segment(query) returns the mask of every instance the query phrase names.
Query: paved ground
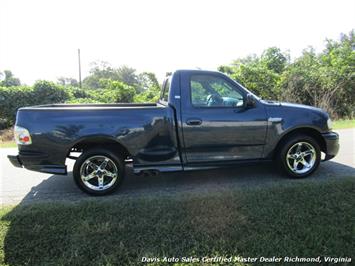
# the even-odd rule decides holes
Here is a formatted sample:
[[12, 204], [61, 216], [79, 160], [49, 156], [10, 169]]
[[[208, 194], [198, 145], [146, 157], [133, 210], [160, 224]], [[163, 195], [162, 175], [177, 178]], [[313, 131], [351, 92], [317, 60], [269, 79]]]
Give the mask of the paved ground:
[[[291, 182], [301, 182], [298, 180], [290, 180], [280, 175], [272, 164], [261, 164], [255, 165], [242, 166], [220, 170], [196, 171], [192, 172], [163, 174], [148, 177], [132, 175], [130, 167], [127, 167], [128, 175], [119, 190], [110, 197], [138, 196], [142, 194], [174, 194], [183, 191], [189, 193], [205, 191], [205, 192], [229, 189], [234, 186], [243, 187], [288, 184]], [[17, 149], [0, 149], [0, 204], [8, 205], [6, 204], [28, 203], [41, 201], [68, 200], [72, 201], [91, 198], [80, 191], [74, 184], [71, 173], [67, 176], [63, 176], [39, 173], [13, 167], [8, 161], [6, 157], [7, 154], [17, 154]], [[319, 170], [310, 178], [318, 180], [326, 180], [330, 178], [339, 178], [349, 176], [355, 176], [355, 129], [347, 129], [345, 130], [339, 130], [341, 147], [339, 155], [331, 161], [321, 163]], [[69, 160], [71, 166], [73, 161]]]

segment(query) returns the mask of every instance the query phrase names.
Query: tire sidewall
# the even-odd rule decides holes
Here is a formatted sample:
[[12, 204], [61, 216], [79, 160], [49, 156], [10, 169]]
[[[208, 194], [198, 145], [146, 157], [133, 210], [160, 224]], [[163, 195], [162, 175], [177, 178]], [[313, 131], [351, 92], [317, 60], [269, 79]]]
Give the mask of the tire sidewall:
[[[320, 163], [321, 158], [321, 154], [320, 147], [316, 140], [309, 136], [305, 135], [296, 135], [291, 137], [286, 141], [281, 149], [278, 159], [279, 166], [280, 166], [282, 171], [290, 176], [290, 177], [295, 178], [303, 178], [308, 176], [312, 174], [318, 167]], [[308, 172], [301, 174], [294, 173], [292, 170], [290, 170], [287, 164], [287, 158], [286, 158], [288, 150], [295, 144], [299, 142], [304, 142], [308, 143], [313, 146], [316, 152], [316, 160], [313, 166]]]
[[[92, 149], [82, 153], [76, 161], [74, 165], [73, 172], [73, 177], [75, 182], [82, 191], [91, 195], [98, 196], [106, 195], [111, 193], [117, 189], [123, 181], [125, 170], [123, 160], [120, 158], [113, 152], [109, 150], [105, 149], [95, 148], [97, 149]], [[105, 156], [111, 159], [115, 163], [118, 170], [118, 177], [116, 181], [110, 188], [103, 190], [96, 191], [89, 188], [85, 185], [81, 179], [80, 170], [81, 166], [86, 160], [93, 156]]]

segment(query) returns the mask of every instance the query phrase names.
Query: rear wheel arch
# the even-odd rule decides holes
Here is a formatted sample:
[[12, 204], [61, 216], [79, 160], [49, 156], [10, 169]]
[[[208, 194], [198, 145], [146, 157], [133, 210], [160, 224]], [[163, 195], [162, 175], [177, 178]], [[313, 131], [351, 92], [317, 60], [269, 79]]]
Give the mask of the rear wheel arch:
[[105, 136], [91, 136], [93, 137], [88, 137], [84, 138], [77, 142], [68, 150], [67, 155], [68, 155], [72, 152], [84, 152], [93, 149], [100, 148], [109, 150], [113, 152], [118, 156], [124, 160], [132, 156], [131, 155], [131, 154], [127, 148], [122, 144], [116, 140], [111, 137]]

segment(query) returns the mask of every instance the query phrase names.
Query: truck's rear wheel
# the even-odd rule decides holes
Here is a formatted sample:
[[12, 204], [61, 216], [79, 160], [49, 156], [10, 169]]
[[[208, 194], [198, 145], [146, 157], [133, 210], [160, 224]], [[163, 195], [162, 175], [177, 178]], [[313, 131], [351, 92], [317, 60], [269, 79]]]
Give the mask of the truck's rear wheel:
[[109, 150], [103, 149], [92, 149], [82, 153], [75, 163], [73, 171], [74, 180], [81, 190], [92, 195], [106, 195], [113, 192], [122, 182], [124, 175], [124, 162], [116, 154]]
[[306, 177], [313, 173], [318, 167], [321, 159], [321, 153], [320, 148], [316, 140], [309, 136], [305, 135], [294, 135], [287, 140], [282, 147], [278, 156], [278, 162], [282, 170], [290, 176], [295, 178], [299, 178]]

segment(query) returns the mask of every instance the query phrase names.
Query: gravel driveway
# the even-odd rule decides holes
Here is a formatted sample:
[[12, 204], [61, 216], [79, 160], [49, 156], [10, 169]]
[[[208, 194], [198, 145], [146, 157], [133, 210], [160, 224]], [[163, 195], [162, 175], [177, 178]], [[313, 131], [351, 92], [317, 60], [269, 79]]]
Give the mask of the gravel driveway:
[[[207, 192], [221, 190], [226, 190], [236, 187], [267, 186], [272, 185], [284, 184], [292, 182], [301, 182], [298, 180], [293, 180], [283, 177], [275, 170], [273, 164], [246, 165], [225, 169], [202, 171], [170, 173], [168, 174], [160, 174], [156, 176], [139, 176], [133, 175], [130, 166], [127, 167], [128, 174], [120, 189], [112, 195], [106, 197], [114, 197], [139, 196], [143, 194], [177, 194], [181, 192], [186, 192], [191, 193], [204, 191]], [[42, 201], [49, 201], [68, 200], [73, 201], [90, 198], [91, 197], [81, 192], [74, 183], [71, 173], [67, 176], [63, 176], [39, 173], [13, 167], [5, 156], [8, 154], [16, 154], [18, 149], [0, 149], [0, 176], [1, 180], [0, 187], [0, 203], [3, 205], [22, 203], [28, 203]], [[322, 181], [331, 178], [339, 178], [349, 176], [355, 176], [355, 129], [338, 130], [340, 137], [340, 143], [341, 147], [338, 156], [331, 161], [323, 162], [318, 171], [309, 178]], [[73, 166], [73, 161], [68, 160], [70, 165]]]

